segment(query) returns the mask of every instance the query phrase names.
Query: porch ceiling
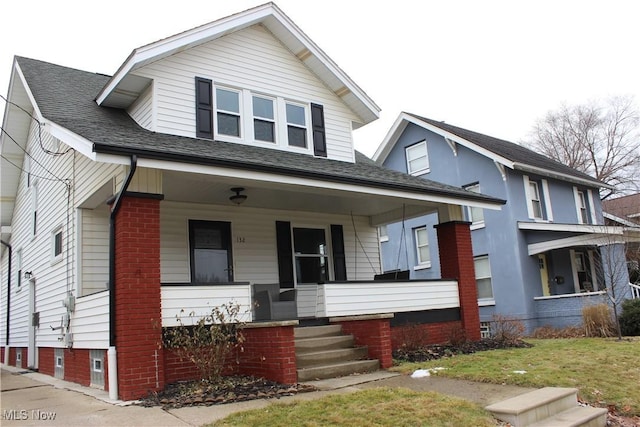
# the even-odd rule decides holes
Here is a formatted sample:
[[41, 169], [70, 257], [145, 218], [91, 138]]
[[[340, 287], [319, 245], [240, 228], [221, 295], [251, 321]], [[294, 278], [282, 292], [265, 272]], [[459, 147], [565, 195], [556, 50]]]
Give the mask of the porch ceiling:
[[225, 177], [170, 171], [163, 171], [163, 188], [164, 200], [171, 201], [225, 205], [230, 205], [229, 197], [234, 194], [230, 189], [234, 187], [243, 187], [247, 199], [239, 208], [255, 208], [312, 212], [364, 216], [368, 216], [373, 226], [402, 220], [403, 216], [409, 218], [426, 214], [444, 207], [445, 203], [423, 200], [418, 200], [388, 195], [374, 195], [364, 192], [360, 193], [351, 191], [303, 185], [256, 181], [251, 179]]

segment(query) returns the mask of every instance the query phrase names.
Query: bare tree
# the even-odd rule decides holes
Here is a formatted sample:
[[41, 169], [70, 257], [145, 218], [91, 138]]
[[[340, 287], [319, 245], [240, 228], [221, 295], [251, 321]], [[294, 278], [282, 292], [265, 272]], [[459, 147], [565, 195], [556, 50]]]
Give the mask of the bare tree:
[[617, 188], [602, 195], [604, 199], [617, 192], [627, 192], [640, 190], [640, 113], [635, 105], [633, 97], [612, 97], [603, 101], [593, 101], [583, 105], [568, 106], [563, 104], [558, 110], [549, 112], [545, 117], [537, 121], [528, 140], [523, 143], [529, 147], [568, 166], [590, 175], [599, 180]]

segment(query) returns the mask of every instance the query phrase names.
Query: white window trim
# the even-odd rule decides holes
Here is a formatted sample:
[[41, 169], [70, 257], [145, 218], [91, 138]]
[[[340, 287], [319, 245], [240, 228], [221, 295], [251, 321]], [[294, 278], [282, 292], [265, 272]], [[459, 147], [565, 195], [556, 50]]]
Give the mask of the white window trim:
[[296, 255], [295, 248], [294, 228], [315, 229], [320, 229], [324, 230], [326, 247], [327, 254], [325, 255], [328, 260], [328, 280], [330, 281], [335, 279], [333, 267], [333, 251], [330, 226], [325, 225], [311, 224], [306, 223], [298, 224], [291, 223], [290, 225], [291, 247], [293, 260], [294, 285], [296, 288], [298, 284], [296, 270], [296, 257], [320, 257], [320, 255]]
[[598, 223], [595, 208], [593, 193], [591, 189], [589, 189], [588, 191], [587, 189], [587, 194], [590, 211], [592, 224], [596, 224]]
[[553, 222], [553, 215], [551, 201], [550, 192], [548, 182], [546, 179], [542, 179], [542, 188], [543, 194], [542, 195], [544, 199], [544, 206], [540, 206], [543, 212], [543, 215], [546, 215], [546, 221]]
[[22, 289], [23, 285], [23, 279], [22, 275], [23, 253], [22, 248], [18, 248], [15, 255], [16, 259], [15, 261], [16, 273], [16, 282], [15, 291], [18, 292]]
[[[523, 175], [524, 192], [526, 200], [525, 200], [527, 208], [528, 217], [532, 220], [536, 222], [549, 222], [550, 214], [550, 205], [548, 210], [545, 205], [547, 198], [545, 188], [544, 180], [542, 180], [542, 191], [537, 181], [529, 179], [529, 176]], [[531, 185], [532, 181], [536, 185], [538, 192], [538, 200], [540, 204], [540, 209], [542, 217], [535, 217], [533, 206], [533, 198], [531, 192]]]
[[55, 365], [56, 368], [63, 368], [64, 366], [64, 360], [62, 356], [56, 356]]
[[[251, 119], [248, 124], [250, 127], [250, 132], [246, 135], [251, 135], [252, 141], [258, 144], [267, 144], [272, 147], [278, 143], [279, 138], [278, 117], [277, 98], [269, 95], [265, 95], [260, 93], [250, 92], [249, 96], [250, 102], [250, 115]], [[253, 98], [256, 97], [271, 101], [273, 106], [273, 112], [274, 116], [273, 119], [254, 115], [253, 108]], [[257, 120], [273, 123], [274, 141], [268, 141], [256, 139], [254, 121]]]
[[475, 266], [475, 260], [486, 259], [489, 265], [489, 269], [490, 275], [486, 276], [478, 277], [477, 272], [475, 277], [476, 283], [478, 279], [484, 279], [489, 278], [491, 285], [491, 290], [492, 298], [478, 298], [478, 305], [481, 306], [495, 305], [495, 296], [493, 288], [493, 279], [489, 257], [489, 255], [482, 255], [478, 256], [474, 256], [474, 268]]
[[[384, 242], [388, 242], [389, 240], [387, 225], [383, 225], [383, 226], [379, 226], [378, 229], [379, 242], [383, 243]], [[382, 234], [382, 227], [384, 227], [384, 228], [386, 232], [385, 234]]]
[[[51, 261], [51, 265], [56, 264], [62, 261], [64, 253], [64, 246], [65, 244], [64, 239], [63, 226], [61, 225], [54, 229], [51, 233], [51, 255], [50, 253]], [[60, 254], [56, 255], [55, 252], [55, 237], [59, 232], [61, 236], [61, 250]]]
[[[414, 268], [414, 270], [419, 270], [426, 269], [431, 267], [431, 259], [429, 238], [428, 234], [428, 230], [426, 226], [420, 226], [422, 227], [417, 227], [413, 229], [416, 254], [416, 258], [417, 264]], [[427, 241], [426, 245], [419, 246], [418, 241], [418, 231], [424, 230], [427, 236]], [[429, 260], [423, 261], [420, 258], [420, 248], [426, 246], [429, 250]]]
[[39, 229], [38, 224], [37, 214], [38, 206], [38, 183], [35, 179], [31, 184], [30, 191], [31, 200], [30, 221], [29, 221], [31, 229], [31, 238], [33, 241], [36, 237]]
[[[247, 117], [246, 105], [247, 105], [246, 99], [247, 94], [241, 89], [231, 86], [220, 84], [213, 84], [213, 116], [214, 138], [222, 141], [233, 142], [242, 141], [248, 130], [245, 117]], [[239, 131], [240, 135], [236, 136], [224, 134], [220, 134], [218, 131], [218, 112], [239, 116]], [[217, 89], [238, 93], [239, 111], [238, 113], [227, 110], [218, 109]], [[249, 117], [253, 117], [251, 111]], [[249, 108], [251, 108], [251, 104], [249, 102]]]
[[[413, 144], [405, 148], [405, 157], [407, 169], [407, 173], [414, 176], [417, 176], [429, 173], [430, 171], [430, 165], [428, 151], [427, 143], [426, 139], [419, 142]], [[413, 150], [417, 150], [424, 146], [424, 156], [426, 159], [427, 166], [425, 168], [413, 171], [410, 169], [410, 165], [409, 152]]]
[[[91, 366], [92, 372], [99, 372], [99, 373], [103, 372], [103, 366], [104, 364], [103, 359], [98, 358], [94, 358], [93, 357]], [[96, 369], [96, 362], [99, 361], [100, 363], [100, 368], [98, 369]]]
[[[215, 79], [213, 86], [214, 139], [227, 142], [240, 143], [255, 146], [280, 149], [286, 151], [313, 155], [313, 141], [311, 107], [311, 101], [287, 98], [281, 94], [270, 94], [248, 87], [240, 88], [231, 83]], [[217, 116], [217, 102], [216, 89], [223, 89], [239, 93], [240, 137], [226, 135], [218, 133]], [[253, 120], [253, 96], [274, 100], [274, 130], [275, 138], [274, 142], [255, 140]], [[296, 147], [288, 145], [288, 138], [286, 114], [286, 104], [296, 105], [304, 108], [307, 147]]]

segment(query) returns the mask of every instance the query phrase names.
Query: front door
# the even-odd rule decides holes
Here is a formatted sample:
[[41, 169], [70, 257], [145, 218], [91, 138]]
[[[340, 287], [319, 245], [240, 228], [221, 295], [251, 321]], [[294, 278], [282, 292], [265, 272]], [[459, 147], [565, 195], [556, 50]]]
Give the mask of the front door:
[[550, 296], [549, 279], [547, 264], [546, 255], [544, 254], [539, 254], [538, 256], [542, 288], [543, 296]]
[[233, 265], [231, 241], [231, 225], [229, 222], [211, 221], [205, 221], [189, 220], [189, 229], [191, 268], [191, 283], [218, 283], [233, 282]]

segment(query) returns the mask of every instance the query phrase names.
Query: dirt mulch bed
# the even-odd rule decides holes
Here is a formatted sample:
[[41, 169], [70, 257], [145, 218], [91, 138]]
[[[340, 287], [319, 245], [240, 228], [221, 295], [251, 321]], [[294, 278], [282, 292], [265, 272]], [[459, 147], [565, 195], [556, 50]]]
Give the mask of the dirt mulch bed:
[[220, 383], [214, 384], [204, 381], [186, 381], [167, 385], [164, 390], [156, 393], [151, 393], [146, 397], [140, 400], [138, 404], [145, 407], [160, 406], [164, 409], [171, 409], [192, 406], [207, 406], [259, 399], [265, 399], [278, 398], [316, 390], [315, 387], [300, 384], [286, 385], [260, 378], [245, 376], [229, 376], [222, 379]]
[[454, 356], [460, 354], [469, 354], [481, 351], [511, 348], [525, 348], [532, 347], [532, 345], [521, 340], [507, 341], [488, 338], [478, 341], [469, 341], [463, 342], [457, 345], [446, 344], [440, 345], [430, 345], [413, 349], [401, 348], [393, 352], [393, 358], [397, 360], [412, 362], [420, 362]]

